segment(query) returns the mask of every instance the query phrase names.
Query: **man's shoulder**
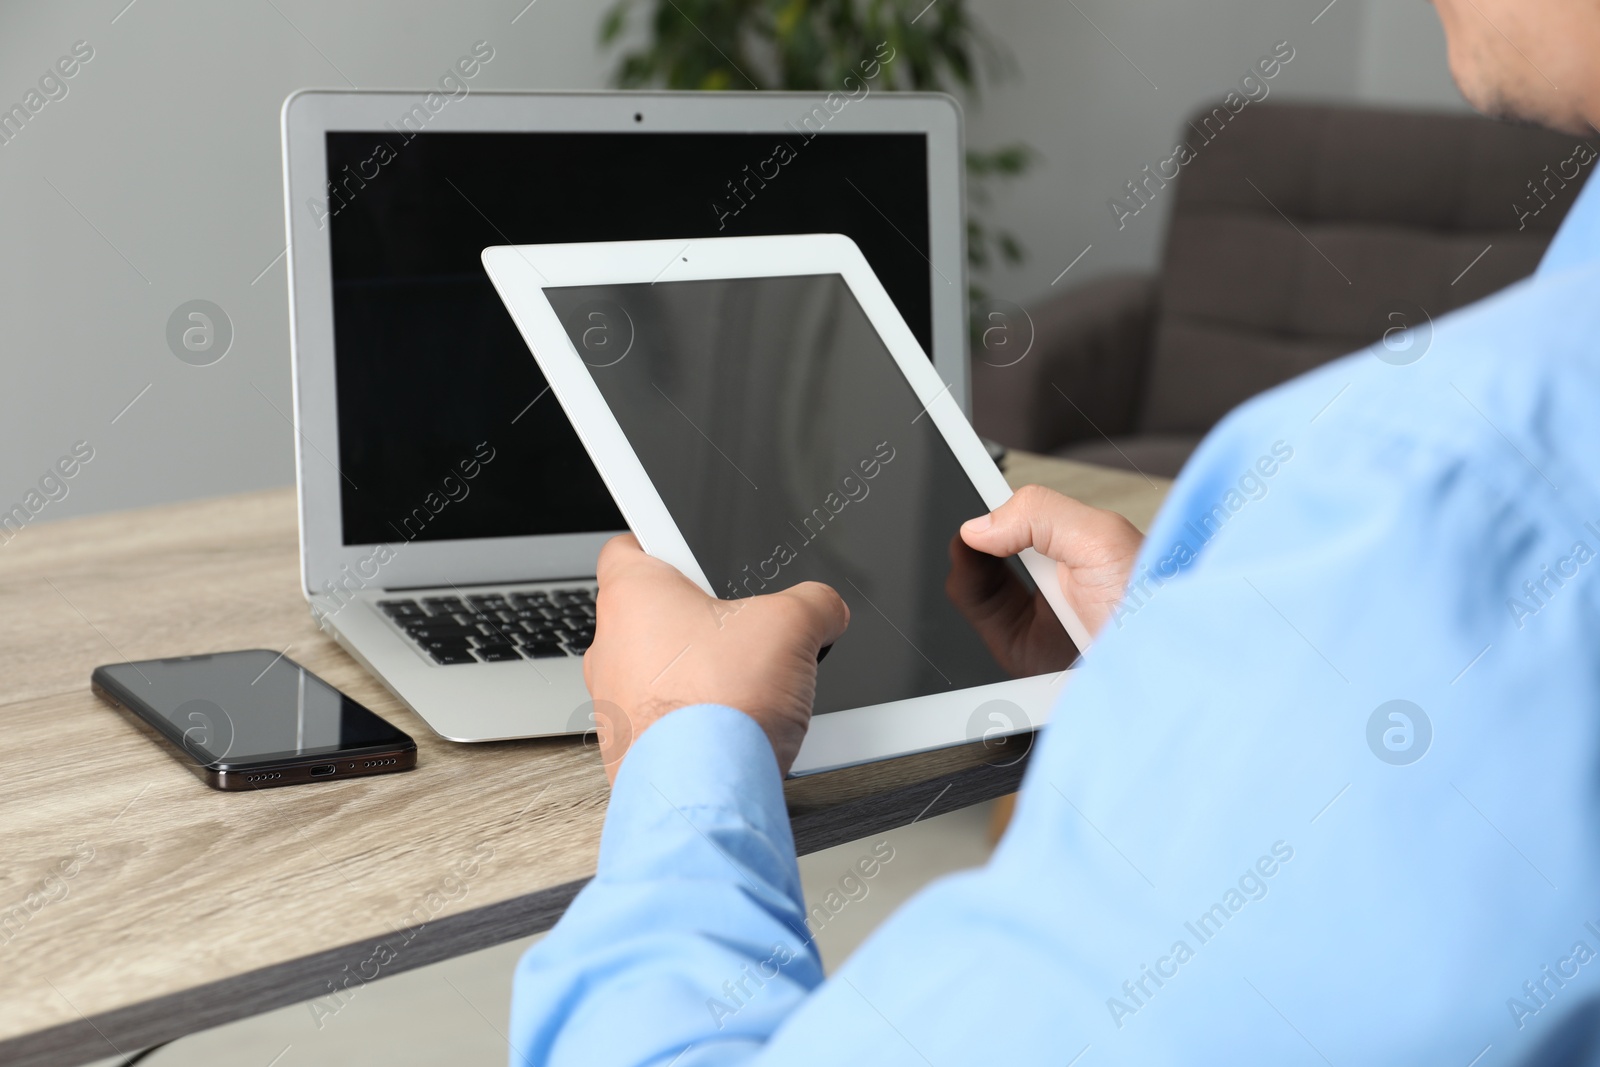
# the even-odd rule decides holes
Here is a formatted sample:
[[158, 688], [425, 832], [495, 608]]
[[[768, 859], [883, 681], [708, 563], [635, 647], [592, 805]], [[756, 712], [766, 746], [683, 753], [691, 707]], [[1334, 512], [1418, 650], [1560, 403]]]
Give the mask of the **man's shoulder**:
[[1409, 334], [1340, 359], [1257, 397], [1234, 411], [1207, 437], [1176, 483], [1147, 543], [1147, 563], [1174, 574], [1204, 556], [1258, 558], [1273, 545], [1323, 543], [1363, 528], [1380, 542], [1390, 543], [1401, 531], [1433, 526], [1445, 498], [1479, 501], [1457, 524], [1435, 531], [1441, 539], [1492, 539], [1491, 514], [1511, 506], [1538, 528], [1565, 529], [1576, 518], [1600, 520], [1600, 480], [1591, 475], [1600, 451], [1600, 299], [1600, 266], [1527, 279], [1477, 304], [1420, 324]]
[[1212, 435], [1219, 450], [1235, 462], [1274, 440], [1299, 441], [1322, 462], [1339, 468], [1450, 467], [1467, 460], [1482, 468], [1560, 468], [1568, 472], [1600, 451], [1600, 263], [1553, 274], [1533, 276], [1474, 304], [1434, 319], [1425, 315], [1405, 330], [1254, 398], [1231, 414]]

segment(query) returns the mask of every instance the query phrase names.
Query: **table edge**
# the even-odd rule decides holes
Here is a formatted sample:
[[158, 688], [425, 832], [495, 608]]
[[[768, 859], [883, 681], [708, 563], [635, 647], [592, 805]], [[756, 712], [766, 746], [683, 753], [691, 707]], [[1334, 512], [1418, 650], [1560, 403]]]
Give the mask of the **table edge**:
[[[353, 942], [258, 969], [0, 1041], [0, 1062], [26, 1067], [88, 1062], [112, 1054], [128, 1055], [140, 1049], [282, 1007], [327, 996], [348, 967], [352, 972], [374, 957], [378, 946], [406, 936], [398, 931], [384, 937]], [[827, 808], [791, 815], [791, 826], [799, 856], [881, 833], [1017, 791], [1029, 762], [1027, 754], [1001, 763], [976, 765]], [[546, 931], [554, 925], [590, 878], [583, 878], [435, 919], [413, 934], [393, 959], [379, 967], [375, 980]]]

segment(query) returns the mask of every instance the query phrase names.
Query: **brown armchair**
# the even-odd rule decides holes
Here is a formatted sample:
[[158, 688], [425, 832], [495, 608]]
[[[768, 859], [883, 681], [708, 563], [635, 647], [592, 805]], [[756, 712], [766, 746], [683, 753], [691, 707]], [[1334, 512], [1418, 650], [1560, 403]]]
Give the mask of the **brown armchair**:
[[1160, 275], [1119, 275], [1088, 281], [1032, 307], [1033, 345], [1026, 358], [1008, 367], [973, 359], [974, 422], [980, 433], [1008, 446], [1173, 477], [1204, 434], [1239, 402], [1314, 367], [1379, 340], [1395, 311], [1416, 320], [1419, 306], [1432, 318], [1487, 295], [1531, 273], [1589, 170], [1573, 137], [1461, 115], [1295, 104], [1245, 106], [1210, 142], [1186, 127], [1195, 156], [1158, 195], [1173, 198]]

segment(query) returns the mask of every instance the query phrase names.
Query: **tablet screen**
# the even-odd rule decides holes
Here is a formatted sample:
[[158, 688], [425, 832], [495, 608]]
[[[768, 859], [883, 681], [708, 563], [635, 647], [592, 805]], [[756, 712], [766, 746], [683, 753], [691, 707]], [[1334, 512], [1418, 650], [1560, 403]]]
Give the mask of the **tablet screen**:
[[[1036, 587], [1020, 562], [995, 560], [966, 548], [957, 535], [960, 524], [988, 509], [840, 274], [544, 288], [550, 303], [715, 591], [729, 601], [815, 579], [833, 586], [851, 607], [851, 626], [819, 667], [815, 711], [825, 713], [1008, 680], [1013, 660], [1001, 635], [984, 633], [976, 622], [996, 595], [1033, 597]], [[1070, 640], [1052, 615], [1049, 657], [1029, 656], [1027, 673], [1063, 670], [1077, 655]]]

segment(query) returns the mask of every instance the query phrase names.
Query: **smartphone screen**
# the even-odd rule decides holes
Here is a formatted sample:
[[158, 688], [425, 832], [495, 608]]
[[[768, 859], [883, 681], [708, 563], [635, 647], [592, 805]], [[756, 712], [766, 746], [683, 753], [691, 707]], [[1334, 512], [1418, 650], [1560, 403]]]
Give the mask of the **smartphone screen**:
[[410, 737], [290, 659], [270, 650], [250, 650], [189, 657], [121, 663], [96, 668], [94, 679], [205, 766], [232, 767], [381, 747], [410, 747]]

